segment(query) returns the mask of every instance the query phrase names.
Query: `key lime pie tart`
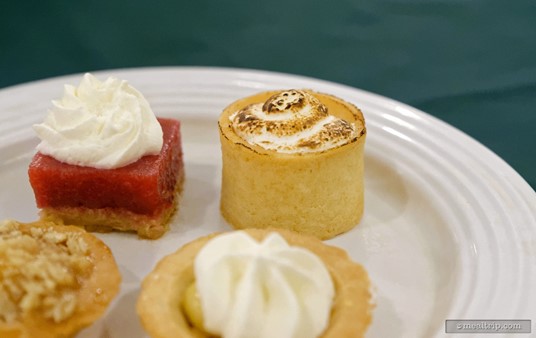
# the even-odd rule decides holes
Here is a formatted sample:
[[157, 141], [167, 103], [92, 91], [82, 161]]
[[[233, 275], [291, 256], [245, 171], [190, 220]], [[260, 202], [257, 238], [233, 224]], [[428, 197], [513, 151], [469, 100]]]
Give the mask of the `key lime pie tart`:
[[219, 125], [223, 162], [221, 196], [221, 214], [236, 229], [278, 227], [312, 235], [322, 239], [328, 239], [351, 229], [358, 224], [363, 214], [364, 198], [363, 173], [364, 169], [364, 149], [366, 134], [364, 118], [360, 110], [352, 104], [333, 96], [306, 90], [287, 90], [260, 93], [237, 101], [225, 108], [219, 119]]
[[119, 290], [121, 278], [117, 265], [108, 247], [93, 235], [78, 227], [57, 225], [51, 223], [39, 222], [25, 224], [10, 220], [0, 221], [0, 337], [9, 338], [25, 338], [72, 337], [80, 330], [101, 317]]
[[62, 100], [55, 101], [43, 123], [35, 125], [34, 130], [42, 140], [29, 167], [29, 179], [33, 189], [42, 220], [82, 226], [88, 230], [103, 231], [115, 230], [136, 232], [141, 237], [153, 239], [158, 238], [165, 233], [172, 216], [176, 210], [184, 178], [183, 159], [181, 143], [180, 122], [172, 119], [156, 118], [149, 104], [142, 94], [123, 80], [111, 77], [102, 82], [90, 74], [86, 74], [78, 87], [67, 85]]
[[137, 312], [146, 331], [152, 338], [177, 337], [268, 338], [321, 338], [362, 337], [370, 323], [372, 309], [368, 275], [361, 265], [352, 262], [344, 250], [324, 244], [317, 238], [282, 229], [246, 229], [202, 237], [187, 244], [174, 253], [164, 257], [144, 280], [137, 304]]

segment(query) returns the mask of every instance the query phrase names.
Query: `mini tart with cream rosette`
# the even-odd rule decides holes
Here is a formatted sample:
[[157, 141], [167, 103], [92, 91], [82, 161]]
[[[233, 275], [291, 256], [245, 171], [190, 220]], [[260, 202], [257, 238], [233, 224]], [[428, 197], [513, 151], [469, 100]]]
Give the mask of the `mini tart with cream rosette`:
[[[185, 245], [177, 251], [163, 258], [143, 281], [142, 290], [137, 303], [137, 312], [146, 331], [153, 338], [177, 337], [188, 338], [193, 337], [200, 338], [217, 336], [206, 333], [202, 325], [202, 314], [197, 313], [202, 309], [197, 295], [192, 293], [196, 285], [194, 261], [205, 245], [218, 236], [228, 233], [214, 234], [199, 238]], [[282, 236], [289, 245], [303, 248], [311, 252], [321, 260], [329, 273], [335, 290], [327, 326], [319, 337], [324, 338], [355, 337], [363, 337], [372, 319], [372, 308], [369, 277], [363, 267], [350, 259], [345, 251], [339, 248], [325, 244], [317, 238], [282, 229], [247, 229], [242, 231], [259, 242], [276, 233]]]
[[218, 120], [222, 153], [221, 214], [236, 229], [277, 227], [288, 229], [326, 239], [348, 231], [357, 225], [362, 217], [364, 205], [364, 149], [366, 134], [365, 122], [362, 112], [352, 104], [334, 96], [307, 90], [266, 91], [235, 101], [223, 110]]
[[0, 222], [0, 336], [4, 338], [27, 337], [45, 338], [50, 337], [72, 337], [83, 328], [88, 326], [104, 314], [108, 306], [119, 291], [121, 278], [117, 265], [109, 248], [98, 238], [78, 227], [58, 225], [47, 222], [24, 223], [9, 220]]

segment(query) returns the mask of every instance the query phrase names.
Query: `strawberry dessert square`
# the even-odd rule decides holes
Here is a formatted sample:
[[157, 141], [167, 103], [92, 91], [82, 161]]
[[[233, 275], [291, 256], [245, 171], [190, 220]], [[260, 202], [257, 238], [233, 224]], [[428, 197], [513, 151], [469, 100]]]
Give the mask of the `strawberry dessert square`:
[[[183, 153], [181, 143], [180, 122], [173, 119], [158, 118], [145, 112], [149, 107], [143, 96], [123, 81], [115, 79], [100, 82], [87, 73], [79, 88], [67, 87], [62, 102], [54, 101], [54, 106], [43, 124], [33, 127], [42, 140], [29, 166], [28, 174], [42, 220], [63, 224], [82, 226], [90, 231], [107, 231], [114, 230], [136, 232], [140, 237], [154, 239], [161, 237], [168, 229], [168, 225], [177, 208], [184, 179]], [[131, 102], [141, 101], [141, 108]]]
[[59, 161], [50, 156], [36, 153], [29, 167], [29, 176], [42, 219], [59, 223], [85, 226], [88, 230], [101, 231], [112, 229], [137, 232], [140, 237], [157, 238], [163, 235], [167, 229], [166, 225], [176, 209], [176, 199], [181, 190], [184, 177], [180, 129], [180, 122], [169, 119], [159, 119], [164, 135], [164, 144], [160, 154], [144, 156], [134, 163], [115, 169], [101, 169], [67, 164]]

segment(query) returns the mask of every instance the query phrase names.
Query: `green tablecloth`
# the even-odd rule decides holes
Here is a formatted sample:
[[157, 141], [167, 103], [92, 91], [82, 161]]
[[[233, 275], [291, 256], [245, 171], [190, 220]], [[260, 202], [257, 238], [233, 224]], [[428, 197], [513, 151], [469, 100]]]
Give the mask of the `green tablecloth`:
[[0, 11], [0, 87], [64, 74], [115, 68], [168, 65], [198, 65], [251, 68], [306, 75], [350, 85], [396, 99], [421, 109], [457, 127], [478, 140], [502, 157], [532, 185], [536, 188], [536, 132], [536, 1], [430, 0], [358, 1], [354, 0], [314, 1], [301, 0], [243, 1], [65, 1], [4, 2]]

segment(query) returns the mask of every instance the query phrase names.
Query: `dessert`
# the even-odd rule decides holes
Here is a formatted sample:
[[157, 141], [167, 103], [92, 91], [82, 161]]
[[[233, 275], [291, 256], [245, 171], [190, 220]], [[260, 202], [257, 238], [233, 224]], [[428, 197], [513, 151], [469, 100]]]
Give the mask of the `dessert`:
[[293, 337], [307, 338], [314, 337], [362, 337], [371, 321], [372, 306], [368, 275], [361, 265], [352, 262], [344, 250], [325, 244], [314, 237], [283, 229], [248, 229], [211, 235], [194, 240], [161, 260], [150, 274], [144, 279], [137, 305], [137, 311], [143, 325], [150, 337], [218, 337], [227, 338], [246, 337], [250, 338]]
[[312, 235], [322, 239], [327, 239], [351, 229], [359, 222], [363, 214], [364, 194], [363, 178], [364, 164], [364, 148], [366, 133], [363, 115], [357, 107], [336, 97], [307, 90], [285, 90], [264, 92], [236, 101], [224, 109], [219, 119], [219, 126], [223, 160], [221, 198], [221, 214], [236, 229], [278, 227]]
[[183, 160], [181, 144], [180, 122], [172, 119], [156, 118], [144, 96], [125, 82], [112, 77], [101, 83], [90, 74], [86, 74], [78, 87], [66, 86], [64, 96], [61, 100], [55, 101], [43, 123], [33, 126], [41, 140], [28, 171], [30, 183], [33, 189], [42, 220], [65, 224], [82, 226], [91, 231], [103, 231], [116, 230], [137, 232], [140, 237], [154, 239], [164, 235], [172, 216], [176, 210], [184, 178]]
[[10, 220], [0, 222], [0, 337], [69, 337], [101, 317], [118, 292], [121, 278], [117, 265], [108, 247], [96, 237], [78, 227], [55, 225], [51, 223], [41, 222], [25, 224]]

